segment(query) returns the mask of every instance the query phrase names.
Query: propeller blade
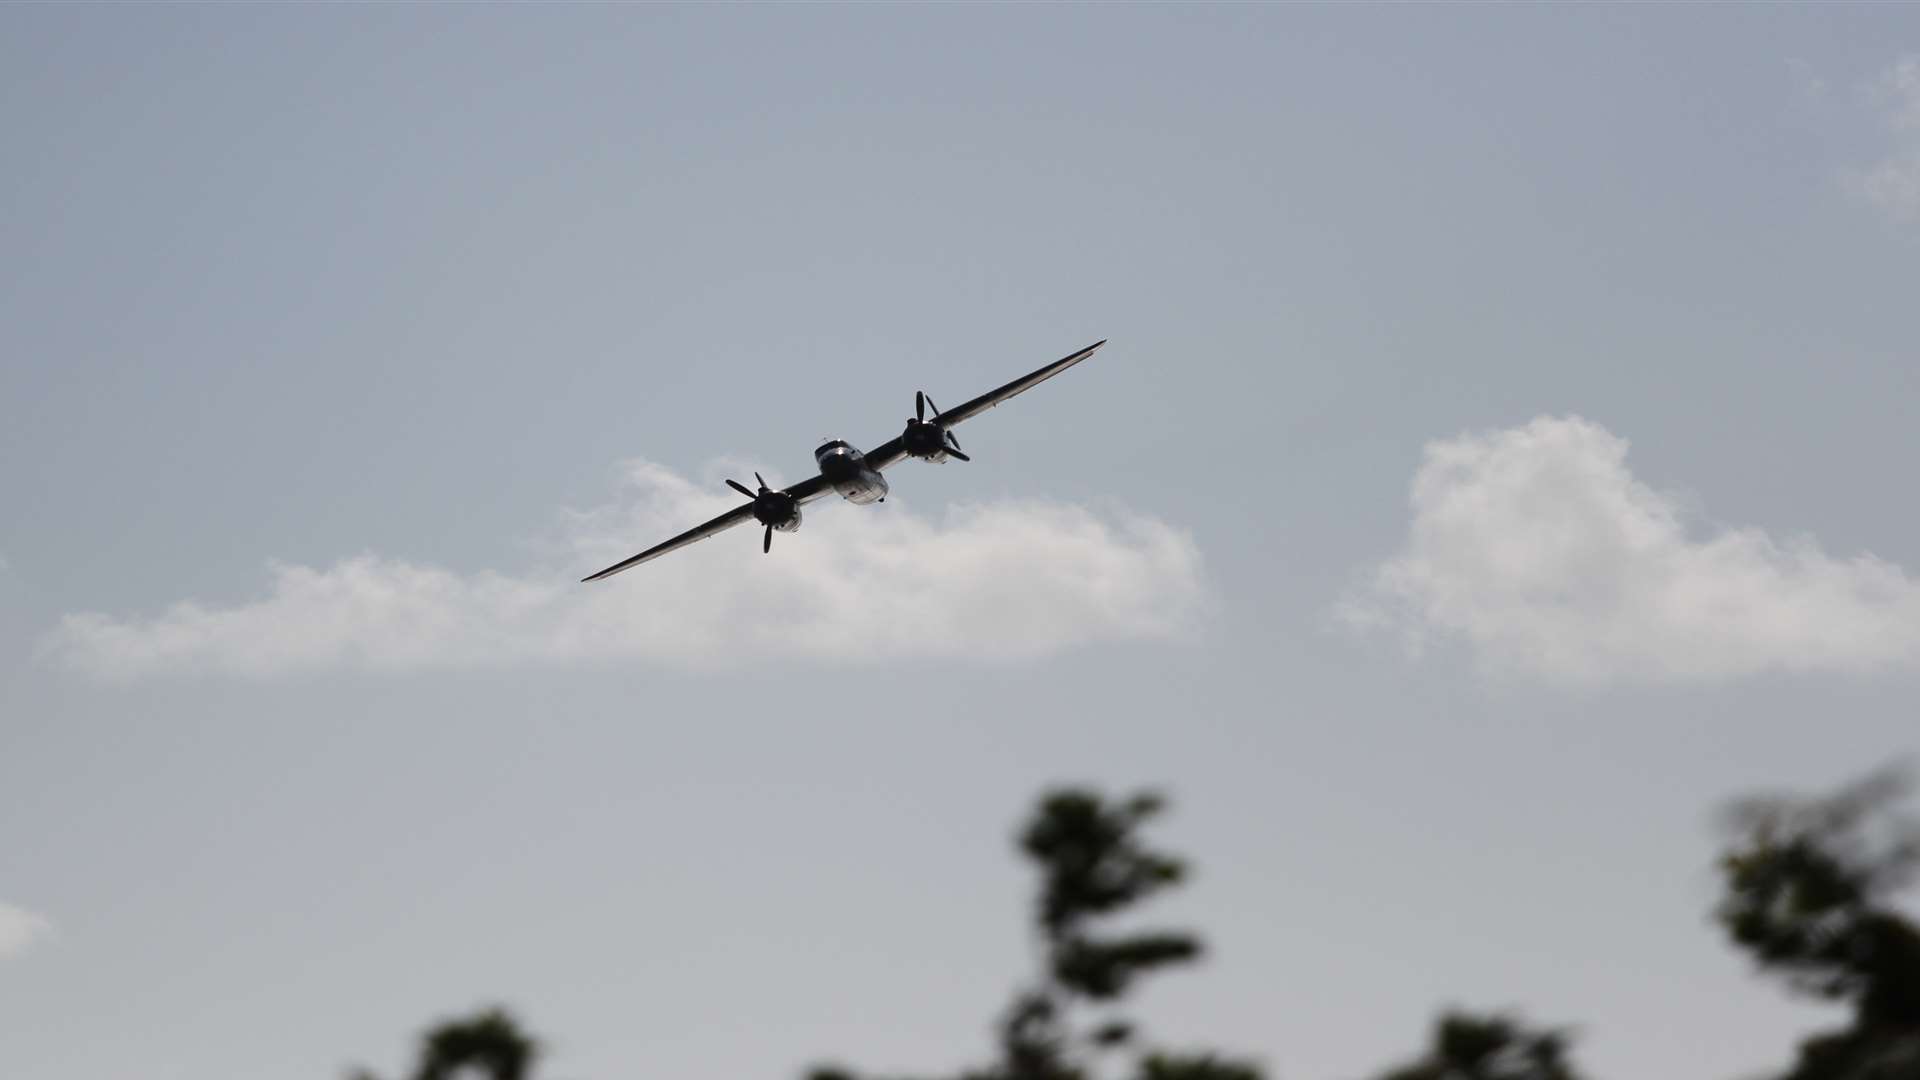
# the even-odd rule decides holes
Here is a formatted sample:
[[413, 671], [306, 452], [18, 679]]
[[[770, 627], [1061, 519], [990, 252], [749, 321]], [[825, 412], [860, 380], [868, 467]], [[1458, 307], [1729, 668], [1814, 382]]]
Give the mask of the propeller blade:
[[916, 391], [916, 416], [918, 420], [924, 421], [925, 417], [925, 406], [926, 400], [923, 392]]
[[770, 524], [766, 526], [763, 543], [763, 554], [770, 553], [771, 540], [774, 530], [773, 526]]
[[943, 433], [946, 440], [953, 450], [960, 450], [961, 448], [956, 436], [948, 429], [943, 429]]
[[971, 457], [955, 448], [951, 447], [945, 452], [950, 456], [966, 462], [971, 462]]
[[756, 471], [754, 474], [762, 492], [768, 491], [768, 486], [762, 477]]
[[742, 484], [729, 478], [725, 482], [731, 487], [740, 493], [750, 498], [756, 497], [755, 492], [747, 488]]
[[934, 413], [935, 422], [939, 420], [941, 413], [936, 403], [935, 404], [929, 395], [926, 398], [927, 403], [932, 409]]

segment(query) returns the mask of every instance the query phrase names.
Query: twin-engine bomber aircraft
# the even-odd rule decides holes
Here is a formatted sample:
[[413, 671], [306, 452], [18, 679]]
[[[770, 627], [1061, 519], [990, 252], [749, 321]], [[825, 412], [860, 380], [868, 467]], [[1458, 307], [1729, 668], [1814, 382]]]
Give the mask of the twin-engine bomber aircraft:
[[864, 454], [843, 440], [830, 440], [815, 451], [819, 474], [783, 490], [772, 490], [756, 472], [757, 492], [730, 478], [725, 483], [752, 500], [714, 519], [581, 580], [600, 580], [753, 519], [766, 527], [762, 552], [769, 552], [774, 531], [797, 531], [801, 522], [800, 507], [833, 491], [855, 505], [883, 501], [890, 488], [881, 471], [909, 456], [942, 464], [948, 457], [970, 462], [950, 428], [1027, 390], [1089, 357], [1104, 344], [1103, 340], [943, 413], [923, 392], [916, 392], [916, 413], [899, 436]]

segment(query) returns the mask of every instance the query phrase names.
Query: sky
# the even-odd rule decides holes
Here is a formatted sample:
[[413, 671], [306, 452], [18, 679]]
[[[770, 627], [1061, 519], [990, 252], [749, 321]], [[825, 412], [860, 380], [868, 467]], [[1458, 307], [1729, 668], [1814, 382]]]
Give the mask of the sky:
[[[1205, 935], [1209, 961], [1147, 988], [1137, 1010], [1158, 1040], [1248, 1054], [1290, 1080], [1350, 1080], [1415, 1053], [1441, 1007], [1508, 1008], [1579, 1029], [1578, 1058], [1595, 1077], [1749, 1077], [1838, 1016], [1760, 980], [1711, 925], [1717, 807], [1752, 790], [1820, 791], [1914, 751], [1920, 667], [1920, 511], [1911, 497], [1920, 366], [1920, 13], [1900, 6], [9, 6], [0, 15], [0, 1074], [37, 1080], [234, 1076], [278, 1080], [400, 1068], [425, 1023], [488, 1003], [510, 1005], [549, 1045], [544, 1076], [789, 1076], [822, 1059], [924, 1074], [984, 1057], [989, 1019], [1025, 975], [1028, 880], [1009, 835], [1044, 786], [1160, 787], [1174, 804], [1159, 838], [1198, 870], [1154, 915]], [[803, 480], [823, 436], [870, 447], [899, 433], [918, 389], [955, 403], [1102, 338], [1098, 355], [960, 431], [972, 463], [899, 465], [885, 505], [818, 501], [767, 556], [745, 528], [592, 586], [576, 579], [733, 505], [723, 479]]]

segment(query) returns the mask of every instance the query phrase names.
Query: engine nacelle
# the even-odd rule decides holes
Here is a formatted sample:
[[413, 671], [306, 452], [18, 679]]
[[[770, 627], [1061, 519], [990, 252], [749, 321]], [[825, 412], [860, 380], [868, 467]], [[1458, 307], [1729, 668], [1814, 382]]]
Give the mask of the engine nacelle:
[[945, 430], [938, 424], [910, 418], [902, 436], [902, 445], [908, 456], [936, 463], [944, 463], [949, 459], [950, 451]]
[[799, 529], [802, 519], [801, 509], [796, 499], [782, 491], [765, 490], [756, 497], [753, 506], [754, 517], [762, 526], [771, 526], [774, 530], [782, 532], [793, 532]]

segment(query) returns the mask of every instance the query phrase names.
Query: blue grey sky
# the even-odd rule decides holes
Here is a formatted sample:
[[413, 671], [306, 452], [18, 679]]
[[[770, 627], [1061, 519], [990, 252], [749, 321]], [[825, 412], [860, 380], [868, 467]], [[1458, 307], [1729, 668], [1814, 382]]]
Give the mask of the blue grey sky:
[[[1287, 1079], [1349, 1080], [1412, 1052], [1441, 1006], [1506, 1007], [1581, 1027], [1580, 1057], [1598, 1077], [1733, 1079], [1777, 1063], [1829, 1015], [1756, 980], [1710, 925], [1715, 806], [1752, 788], [1821, 788], [1913, 749], [1920, 638], [1920, 517], [1910, 496], [1920, 336], [1920, 14], [1903, 7], [14, 6], [0, 19], [0, 1075], [37, 1079], [329, 1076], [357, 1061], [392, 1070], [427, 1020], [503, 1001], [550, 1041], [549, 1077], [786, 1076], [823, 1057], [925, 1072], [978, 1058], [990, 1016], [1025, 972], [1026, 879], [1008, 830], [1043, 784], [1160, 785], [1176, 802], [1164, 836], [1200, 873], [1160, 914], [1203, 929], [1213, 957], [1142, 996], [1152, 1035], [1251, 1053]], [[897, 434], [917, 388], [955, 402], [1103, 337], [1097, 357], [963, 429], [973, 464], [901, 465], [884, 507], [822, 502], [764, 558], [746, 529], [590, 587], [575, 579], [729, 504], [722, 476], [801, 479], [823, 434], [870, 446]]]

